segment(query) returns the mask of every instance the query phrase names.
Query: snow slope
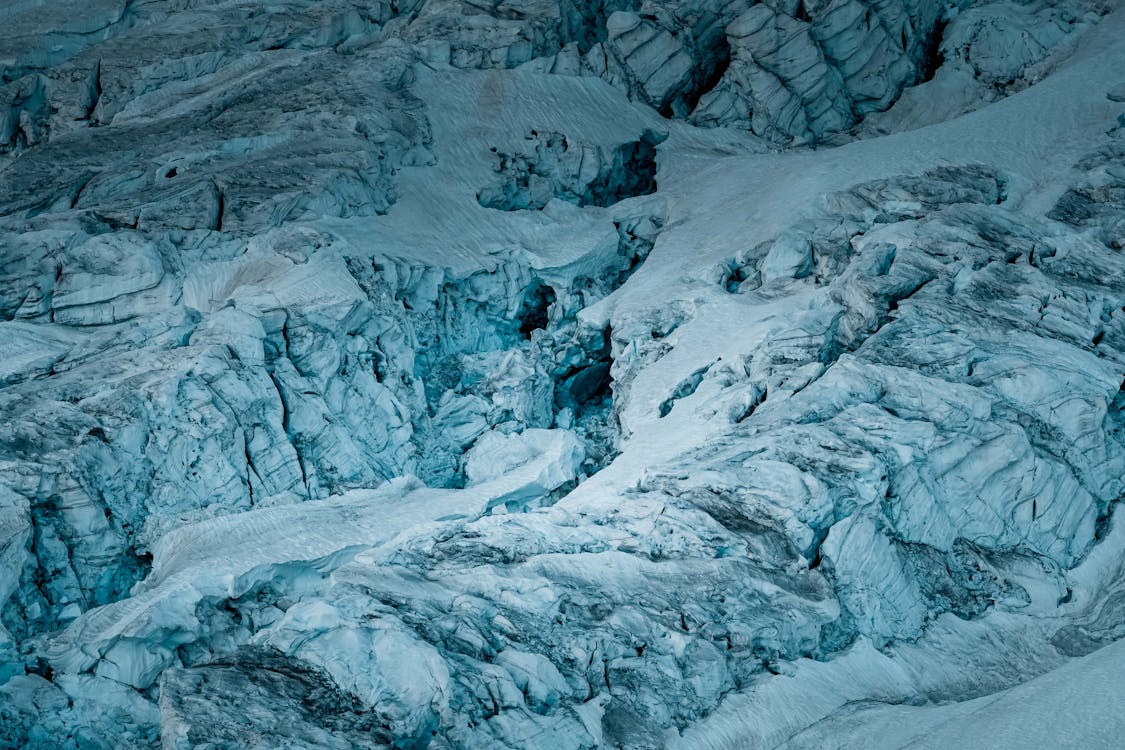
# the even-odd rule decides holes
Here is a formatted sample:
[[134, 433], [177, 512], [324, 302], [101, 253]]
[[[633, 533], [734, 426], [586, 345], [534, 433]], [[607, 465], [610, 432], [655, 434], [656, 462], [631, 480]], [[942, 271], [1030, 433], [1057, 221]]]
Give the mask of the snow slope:
[[857, 706], [790, 739], [783, 747], [849, 748], [854, 747], [917, 748], [969, 747], [1022, 748], [1030, 745], [1065, 748], [1112, 747], [1118, 742], [1123, 730], [1119, 706], [1122, 644], [1116, 643], [1084, 657], [1077, 658], [1054, 671], [1001, 692], [960, 703], [932, 706]]

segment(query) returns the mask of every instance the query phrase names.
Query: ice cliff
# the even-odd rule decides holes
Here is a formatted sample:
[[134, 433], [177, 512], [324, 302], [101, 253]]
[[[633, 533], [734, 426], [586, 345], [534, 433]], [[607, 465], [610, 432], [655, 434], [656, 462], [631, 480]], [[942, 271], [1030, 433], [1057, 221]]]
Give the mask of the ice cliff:
[[526, 748], [1118, 747], [1125, 729], [1125, 532], [1116, 509], [1125, 489], [1125, 10], [1110, 0], [400, 0], [16, 0], [0, 8], [0, 747], [41, 749]]

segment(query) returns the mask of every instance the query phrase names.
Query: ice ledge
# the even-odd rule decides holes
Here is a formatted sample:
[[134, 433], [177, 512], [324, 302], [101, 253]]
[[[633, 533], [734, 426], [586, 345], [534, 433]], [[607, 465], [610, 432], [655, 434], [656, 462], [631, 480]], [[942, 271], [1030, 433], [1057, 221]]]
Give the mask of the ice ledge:
[[497, 436], [478, 448], [473, 459], [480, 481], [460, 490], [427, 489], [415, 476], [396, 479], [375, 490], [355, 490], [336, 497], [293, 506], [267, 507], [200, 522], [169, 532], [154, 545], [153, 572], [134, 589], [132, 597], [90, 611], [49, 642], [45, 653], [57, 670], [72, 673], [89, 671], [141, 689], [151, 686], [162, 670], [174, 662], [176, 648], [199, 638], [207, 629], [196, 614], [203, 601], [238, 597], [262, 580], [278, 575], [281, 565], [309, 566], [326, 573], [364, 549], [388, 543], [406, 531], [431, 524], [474, 521], [495, 507], [546, 495], [577, 478], [583, 455], [576, 436], [564, 430], [531, 430], [523, 435]]

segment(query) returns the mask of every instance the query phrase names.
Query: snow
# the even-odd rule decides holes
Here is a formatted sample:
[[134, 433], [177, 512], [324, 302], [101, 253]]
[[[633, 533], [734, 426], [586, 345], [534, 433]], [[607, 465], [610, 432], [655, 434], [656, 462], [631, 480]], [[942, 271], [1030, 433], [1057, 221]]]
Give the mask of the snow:
[[785, 748], [858, 748], [862, 747], [905, 748], [988, 747], [1001, 750], [1047, 745], [1064, 748], [1112, 747], [1119, 741], [1123, 727], [1118, 707], [1121, 694], [1121, 670], [1125, 649], [1120, 641], [1084, 657], [1077, 658], [1051, 672], [998, 693], [958, 703], [918, 706], [885, 706], [871, 705], [850, 707], [818, 723], [779, 746]]
[[415, 479], [397, 480], [373, 491], [353, 491], [333, 499], [273, 508], [265, 508], [176, 528], [162, 536], [153, 549], [152, 571], [125, 599], [93, 611], [54, 640], [47, 653], [68, 673], [88, 670], [138, 688], [147, 687], [171, 659], [173, 650], [192, 638], [194, 613], [201, 600], [239, 597], [261, 580], [259, 571], [296, 562], [317, 565], [317, 561], [389, 541], [402, 532], [426, 523], [476, 518], [496, 505], [542, 496], [575, 477], [580, 459], [576, 438], [569, 434], [553, 435], [543, 430], [527, 432], [519, 455], [493, 447], [506, 470], [493, 476], [479, 477], [472, 488], [459, 491], [427, 490]]

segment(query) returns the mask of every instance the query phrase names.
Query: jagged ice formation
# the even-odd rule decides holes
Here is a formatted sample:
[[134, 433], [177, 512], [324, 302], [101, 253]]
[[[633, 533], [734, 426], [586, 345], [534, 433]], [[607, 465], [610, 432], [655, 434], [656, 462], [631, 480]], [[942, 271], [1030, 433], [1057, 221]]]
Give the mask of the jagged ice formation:
[[526, 0], [500, 1], [17, 0], [0, 9], [0, 748], [524, 748], [1117, 747], [1122, 731], [1125, 539], [1117, 508], [1125, 490], [1125, 13], [1110, 0]]

